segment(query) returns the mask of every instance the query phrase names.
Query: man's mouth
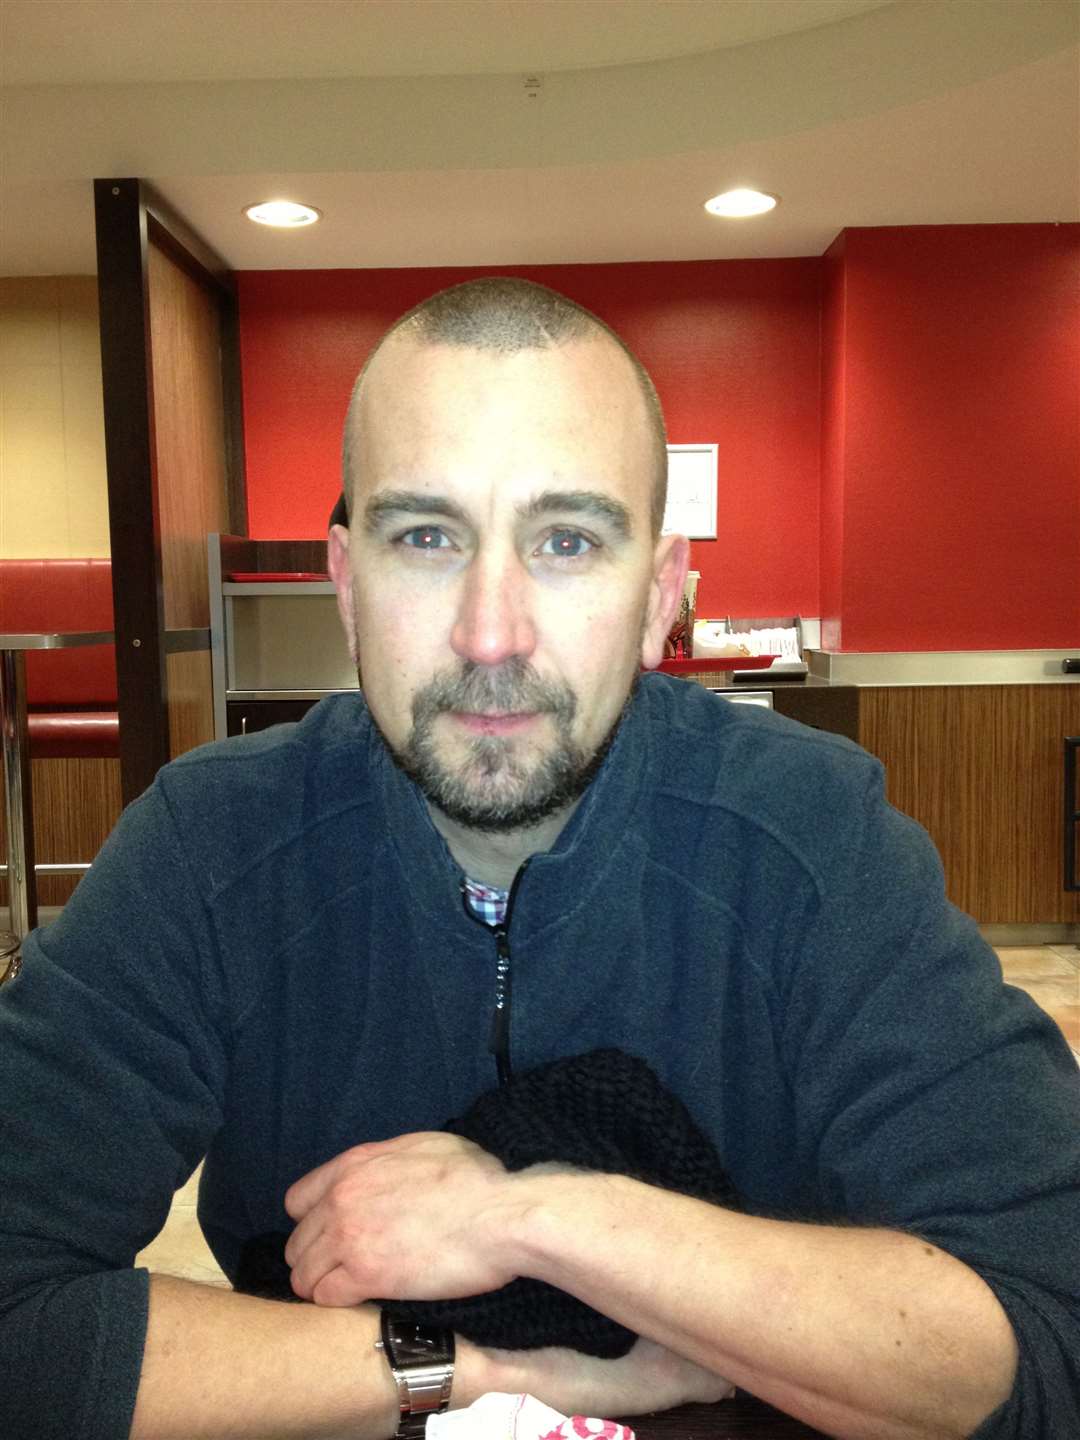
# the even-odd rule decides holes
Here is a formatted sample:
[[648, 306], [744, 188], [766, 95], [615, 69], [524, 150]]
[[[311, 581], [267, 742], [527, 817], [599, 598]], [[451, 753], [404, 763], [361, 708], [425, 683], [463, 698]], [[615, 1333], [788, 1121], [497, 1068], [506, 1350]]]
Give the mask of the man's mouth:
[[537, 717], [540, 712], [534, 711], [504, 712], [474, 712], [452, 711], [454, 718], [466, 729], [475, 734], [500, 736], [514, 734], [528, 727]]

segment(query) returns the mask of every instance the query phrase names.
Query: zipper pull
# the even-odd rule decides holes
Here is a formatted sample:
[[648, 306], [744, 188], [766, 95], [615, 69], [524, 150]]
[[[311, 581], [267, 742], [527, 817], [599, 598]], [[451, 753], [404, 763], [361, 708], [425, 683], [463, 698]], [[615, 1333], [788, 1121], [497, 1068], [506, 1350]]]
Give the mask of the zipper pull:
[[511, 961], [507, 930], [504, 923], [494, 927], [497, 960], [495, 982], [495, 1005], [493, 1013], [489, 1041], [489, 1051], [495, 1057], [499, 1084], [506, 1083], [512, 1073], [509, 1053], [511, 984]]

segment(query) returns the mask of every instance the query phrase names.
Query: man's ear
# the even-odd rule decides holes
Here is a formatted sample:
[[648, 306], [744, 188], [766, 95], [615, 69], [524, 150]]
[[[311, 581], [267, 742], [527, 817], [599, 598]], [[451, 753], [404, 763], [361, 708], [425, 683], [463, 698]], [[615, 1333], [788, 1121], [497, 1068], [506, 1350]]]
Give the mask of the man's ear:
[[329, 529], [327, 544], [327, 563], [329, 576], [335, 586], [338, 610], [348, 643], [349, 652], [354, 664], [358, 663], [353, 585], [349, 554], [350, 531], [344, 526], [336, 524]]
[[684, 591], [690, 556], [689, 541], [682, 535], [661, 536], [654, 551], [653, 573], [642, 641], [642, 666], [647, 669], [655, 669], [664, 657], [664, 647], [667, 636], [677, 616]]

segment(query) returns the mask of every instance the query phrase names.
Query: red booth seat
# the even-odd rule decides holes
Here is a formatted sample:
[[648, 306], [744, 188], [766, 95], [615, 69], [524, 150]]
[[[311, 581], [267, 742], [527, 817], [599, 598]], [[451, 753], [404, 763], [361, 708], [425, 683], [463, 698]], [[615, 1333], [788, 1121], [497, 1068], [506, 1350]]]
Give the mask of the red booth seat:
[[119, 725], [116, 711], [70, 711], [43, 713], [28, 713], [28, 726], [31, 758], [119, 757]]
[[[30, 749], [32, 758], [119, 756], [115, 651], [111, 644], [63, 651], [27, 652], [26, 661]], [[113, 616], [110, 559], [0, 559], [0, 631], [14, 633], [55, 630], [113, 630]]]

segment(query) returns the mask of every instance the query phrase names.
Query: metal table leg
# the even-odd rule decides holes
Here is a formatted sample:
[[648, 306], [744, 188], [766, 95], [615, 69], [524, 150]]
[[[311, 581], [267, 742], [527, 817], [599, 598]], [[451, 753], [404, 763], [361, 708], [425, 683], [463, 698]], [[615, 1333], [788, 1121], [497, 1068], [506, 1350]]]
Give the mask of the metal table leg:
[[21, 650], [0, 650], [0, 730], [2, 737], [8, 853], [8, 884], [12, 931], [20, 941], [37, 923], [37, 910], [32, 803], [26, 707], [25, 657]]

